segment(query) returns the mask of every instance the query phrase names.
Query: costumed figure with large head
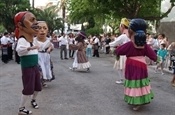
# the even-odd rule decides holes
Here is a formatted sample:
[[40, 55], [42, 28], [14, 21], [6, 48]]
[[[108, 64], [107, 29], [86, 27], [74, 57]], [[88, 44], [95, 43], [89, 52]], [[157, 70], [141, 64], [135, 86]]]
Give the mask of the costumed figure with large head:
[[75, 50], [75, 55], [74, 53], [75, 58], [74, 56], [73, 68], [69, 68], [74, 70], [76, 69], [81, 70], [86, 69], [88, 72], [91, 65], [86, 56], [85, 51], [85, 43], [84, 41], [86, 37], [86, 34], [83, 32], [79, 32], [76, 38], [75, 37], [75, 41], [77, 41], [77, 44], [73, 44], [69, 45], [69, 48], [73, 50]]
[[19, 114], [24, 114], [29, 115], [27, 114], [32, 114], [32, 111], [26, 109], [25, 107], [25, 103], [30, 95], [32, 96], [31, 104], [34, 109], [38, 109], [38, 106], [36, 102], [36, 98], [39, 91], [41, 91], [41, 84], [40, 75], [38, 67], [38, 48], [40, 48], [33, 43], [34, 34], [35, 36], [38, 32], [38, 24], [36, 18], [32, 13], [27, 11], [22, 11], [24, 12], [20, 12], [15, 15], [14, 20], [16, 28], [15, 33], [16, 37], [18, 40], [16, 50], [18, 54], [20, 57], [20, 61], [22, 73], [22, 77], [23, 87], [21, 100], [19, 108]]
[[[122, 18], [120, 24], [119, 28], [121, 35], [114, 40], [113, 42], [109, 43], [110, 47], [112, 47], [117, 48], [117, 47], [126, 43], [130, 41], [129, 34], [128, 35], [129, 20], [126, 18]], [[122, 56], [116, 55], [116, 59], [114, 64], [114, 68], [117, 69], [117, 72], [120, 79], [115, 82], [118, 84], [124, 83], [123, 82], [124, 76], [124, 72], [125, 66], [126, 56]]]
[[146, 44], [146, 35], [147, 23], [142, 19], [133, 19], [130, 21], [129, 30], [129, 34], [131, 41], [123, 45], [118, 47], [116, 50], [117, 55], [126, 55], [127, 59], [126, 61], [125, 76], [124, 88], [125, 86], [124, 94], [125, 92], [124, 100], [129, 104], [134, 106], [133, 109], [133, 110], [137, 110], [141, 107], [140, 106], [150, 103], [153, 98], [153, 93], [151, 89], [150, 83], [150, 79], [148, 77], [147, 62], [146, 64], [145, 57], [149, 57], [151, 60], [156, 61], [157, 59], [157, 57], [155, 53], [150, 46]]
[[51, 64], [53, 66], [51, 62], [51, 58], [50, 55], [51, 51], [55, 48], [54, 47], [49, 38], [47, 37], [48, 33], [48, 26], [46, 22], [44, 21], [38, 21], [39, 30], [38, 33], [34, 39], [34, 44], [37, 44], [39, 46], [38, 53], [39, 62], [38, 63], [40, 67], [40, 71], [42, 79], [42, 84], [44, 87], [48, 87], [47, 86], [46, 82], [55, 79], [54, 76], [53, 72], [53, 68], [51, 68]]

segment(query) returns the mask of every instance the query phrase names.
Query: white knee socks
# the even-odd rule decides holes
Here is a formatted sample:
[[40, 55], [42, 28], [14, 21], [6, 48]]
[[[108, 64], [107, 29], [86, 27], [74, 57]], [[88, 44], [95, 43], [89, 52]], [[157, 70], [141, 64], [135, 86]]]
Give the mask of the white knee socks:
[[20, 104], [19, 108], [24, 107], [26, 106], [24, 106], [27, 100], [28, 96], [26, 95], [22, 95], [21, 98]]
[[38, 94], [38, 92], [36, 90], [32, 96], [31, 95], [32, 100], [35, 100]]
[[120, 80], [123, 79], [123, 70], [118, 70], [118, 73]]
[[[22, 95], [21, 98], [20, 104], [19, 108], [24, 107], [25, 107], [25, 104], [29, 96], [27, 95]], [[38, 94], [39, 93], [35, 91], [33, 95], [30, 97], [34, 100], [35, 100]]]

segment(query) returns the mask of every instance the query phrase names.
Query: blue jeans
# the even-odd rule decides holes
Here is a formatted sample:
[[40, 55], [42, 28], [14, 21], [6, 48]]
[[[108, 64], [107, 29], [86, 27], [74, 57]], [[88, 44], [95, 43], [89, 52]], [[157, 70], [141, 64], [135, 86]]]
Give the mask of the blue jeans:
[[92, 57], [92, 48], [86, 48], [86, 56], [88, 57]]

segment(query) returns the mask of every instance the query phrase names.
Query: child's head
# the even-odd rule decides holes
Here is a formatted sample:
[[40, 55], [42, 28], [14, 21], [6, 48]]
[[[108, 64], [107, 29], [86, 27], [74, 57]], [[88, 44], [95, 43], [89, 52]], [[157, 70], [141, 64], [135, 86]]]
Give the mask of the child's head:
[[161, 44], [160, 48], [163, 49], [167, 46], [165, 44]]

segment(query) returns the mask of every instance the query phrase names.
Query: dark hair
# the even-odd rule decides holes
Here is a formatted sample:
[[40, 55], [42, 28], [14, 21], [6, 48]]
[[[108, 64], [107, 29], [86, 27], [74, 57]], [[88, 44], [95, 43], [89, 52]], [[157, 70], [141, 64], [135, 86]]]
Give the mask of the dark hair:
[[165, 38], [165, 34], [158, 34], [160, 35], [164, 38]]
[[124, 28], [127, 29], [128, 29], [128, 27], [124, 25]]
[[147, 22], [146, 24], [145, 20], [141, 19], [132, 19], [130, 23], [129, 28], [130, 29], [135, 32], [134, 41], [137, 46], [144, 46], [146, 43], [146, 34]]
[[166, 44], [161, 44], [161, 46], [163, 46], [164, 49], [166, 46]]
[[8, 32], [4, 32], [4, 35], [8, 35]]

